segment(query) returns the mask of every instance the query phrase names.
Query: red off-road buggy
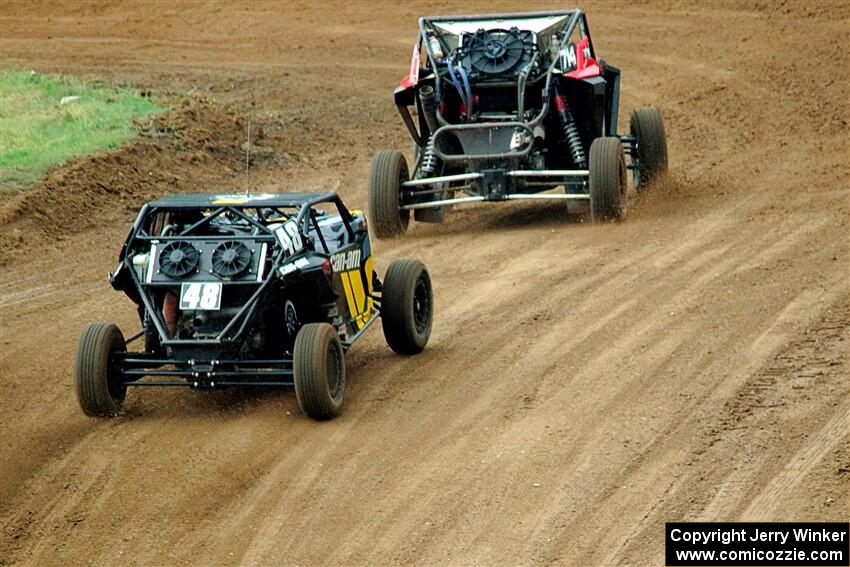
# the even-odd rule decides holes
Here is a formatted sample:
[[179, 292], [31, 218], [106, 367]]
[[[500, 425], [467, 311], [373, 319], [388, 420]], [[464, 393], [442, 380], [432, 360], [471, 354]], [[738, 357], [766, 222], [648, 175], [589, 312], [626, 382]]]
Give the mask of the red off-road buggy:
[[369, 184], [369, 212], [377, 237], [397, 236], [407, 229], [411, 210], [418, 221], [441, 223], [449, 206], [475, 202], [544, 199], [567, 201], [568, 209], [589, 211], [593, 219], [618, 219], [623, 218], [630, 170], [634, 189], [640, 193], [667, 170], [666, 138], [662, 119], [656, 108], [638, 108], [631, 115], [629, 136], [617, 134], [620, 70], [598, 59], [584, 13], [579, 10], [545, 12], [421, 18], [409, 73], [395, 91], [395, 102], [415, 144], [412, 170], [401, 151], [381, 151], [374, 157]]

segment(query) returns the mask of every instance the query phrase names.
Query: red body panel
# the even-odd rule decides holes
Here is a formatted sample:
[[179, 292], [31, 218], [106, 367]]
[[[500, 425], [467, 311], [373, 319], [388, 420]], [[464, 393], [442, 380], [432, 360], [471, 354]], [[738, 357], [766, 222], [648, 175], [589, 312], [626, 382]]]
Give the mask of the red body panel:
[[419, 69], [420, 65], [420, 58], [418, 44], [414, 45], [409, 72], [409, 74], [402, 79], [400, 85], [405, 88], [416, 86], [418, 82]]
[[576, 69], [566, 74], [567, 78], [582, 79], [602, 75], [602, 70], [594, 59], [586, 56], [585, 53], [589, 45], [589, 38], [585, 37], [576, 45]]

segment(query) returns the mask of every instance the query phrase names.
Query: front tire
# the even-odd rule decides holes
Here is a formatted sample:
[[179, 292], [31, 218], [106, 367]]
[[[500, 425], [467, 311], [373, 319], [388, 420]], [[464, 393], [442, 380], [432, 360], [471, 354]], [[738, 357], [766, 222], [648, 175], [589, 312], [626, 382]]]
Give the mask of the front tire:
[[643, 192], [654, 182], [661, 178], [668, 171], [668, 156], [665, 130], [660, 113], [655, 107], [647, 107], [634, 110], [630, 119], [630, 132], [637, 142], [637, 151], [639, 180], [636, 187], [638, 192]]
[[594, 222], [608, 220], [621, 220], [624, 216], [625, 195], [627, 184], [625, 159], [623, 146], [617, 137], [601, 137], [594, 140], [590, 148], [589, 165], [589, 181], [591, 217]]
[[328, 420], [340, 415], [345, 389], [345, 373], [344, 352], [335, 328], [326, 323], [310, 323], [302, 326], [298, 332], [295, 341], [293, 360], [294, 382], [297, 401], [303, 413], [316, 420]]
[[396, 260], [390, 265], [383, 283], [381, 306], [382, 326], [386, 340], [391, 349], [400, 354], [412, 355], [421, 352], [427, 344], [431, 334], [433, 310], [433, 295], [430, 277], [424, 264], [415, 260]]
[[125, 340], [119, 328], [114, 324], [92, 323], [82, 333], [78, 346], [75, 367], [75, 390], [81, 408], [86, 415], [97, 417], [114, 416], [121, 410], [126, 394], [126, 386], [120, 373], [113, 361], [115, 353], [126, 352]]
[[390, 238], [403, 234], [407, 229], [409, 222], [409, 210], [400, 210], [400, 198], [401, 184], [409, 179], [409, 174], [406, 160], [401, 152], [393, 150], [381, 150], [373, 158], [369, 181], [368, 200], [368, 207], [375, 236], [379, 238]]

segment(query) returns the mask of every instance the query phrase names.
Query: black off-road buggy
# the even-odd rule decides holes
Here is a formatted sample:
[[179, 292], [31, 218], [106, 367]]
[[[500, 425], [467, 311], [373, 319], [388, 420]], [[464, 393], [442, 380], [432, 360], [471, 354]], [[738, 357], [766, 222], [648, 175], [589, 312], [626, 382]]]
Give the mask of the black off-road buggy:
[[[568, 210], [589, 211], [593, 219], [618, 219], [624, 216], [628, 169], [632, 171], [633, 187], [640, 192], [667, 170], [666, 138], [661, 116], [655, 108], [640, 108], [631, 114], [630, 135], [617, 135], [620, 71], [597, 58], [585, 15], [579, 10], [545, 12], [421, 18], [409, 73], [395, 91], [395, 103], [414, 141], [414, 163], [411, 176], [401, 151], [380, 151], [373, 160], [369, 186], [370, 217], [376, 236], [389, 237], [405, 232], [412, 210], [417, 221], [442, 222], [447, 207], [464, 203], [526, 199], [566, 200]], [[563, 194], [546, 192], [563, 186]], [[415, 107], [416, 121], [409, 108]]]
[[[76, 393], [84, 413], [97, 416], [114, 415], [121, 408], [128, 386], [187, 386], [193, 388], [268, 386], [294, 386], [299, 407], [314, 419], [329, 419], [340, 413], [345, 387], [344, 353], [380, 316], [388, 345], [399, 354], [416, 354], [424, 348], [430, 337], [433, 305], [431, 282], [424, 264], [409, 259], [392, 262], [382, 283], [375, 274], [366, 220], [362, 213], [350, 212], [334, 192], [239, 195], [183, 195], [159, 199], [143, 206], [123, 247], [117, 269], [110, 274], [110, 283], [136, 303], [143, 329], [126, 341], [117, 325], [93, 323], [81, 334], [75, 372]], [[143, 338], [144, 350], [128, 352], [126, 343]]]

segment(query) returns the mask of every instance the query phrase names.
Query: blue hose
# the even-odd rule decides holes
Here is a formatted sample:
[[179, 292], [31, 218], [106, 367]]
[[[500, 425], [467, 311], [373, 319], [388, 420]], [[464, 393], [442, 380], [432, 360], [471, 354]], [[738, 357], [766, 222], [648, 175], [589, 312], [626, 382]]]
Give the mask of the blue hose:
[[458, 70], [460, 74], [466, 91], [467, 103], [466, 102], [467, 111], [471, 116], [472, 112], [472, 96], [470, 84], [466, 73], [461, 63], [458, 66]]
[[466, 99], [466, 97], [462, 87], [455, 74], [453, 66], [454, 61], [450, 59], [447, 63], [448, 69], [452, 82], [459, 94], [462, 100], [468, 111], [469, 111], [469, 103]]

